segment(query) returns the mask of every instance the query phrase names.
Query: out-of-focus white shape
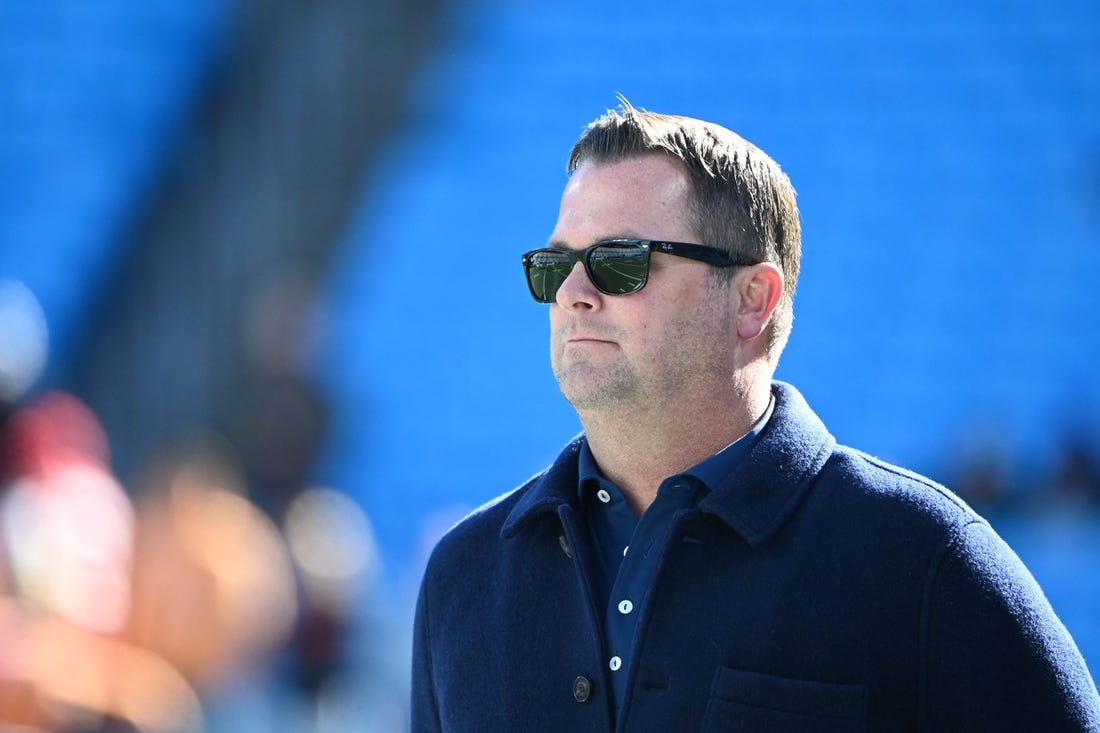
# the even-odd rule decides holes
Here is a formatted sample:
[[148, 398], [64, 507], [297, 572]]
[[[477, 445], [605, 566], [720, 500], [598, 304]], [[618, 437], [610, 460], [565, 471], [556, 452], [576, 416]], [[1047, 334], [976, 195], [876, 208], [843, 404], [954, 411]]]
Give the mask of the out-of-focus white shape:
[[13, 576], [21, 596], [39, 606], [59, 614], [83, 628], [103, 633], [121, 630], [128, 616], [130, 603], [130, 570], [135, 519], [133, 509], [123, 489], [113, 477], [99, 466], [83, 463], [72, 463], [57, 469], [44, 478], [18, 480], [12, 485], [0, 505], [0, 516]]
[[367, 516], [355, 501], [343, 493], [328, 488], [311, 488], [301, 493], [291, 504], [286, 514], [285, 532], [292, 556], [301, 574], [303, 584], [315, 601], [346, 604], [349, 595], [370, 585], [381, 571], [374, 531]]
[[0, 278], [0, 401], [15, 402], [34, 384], [45, 366], [48, 349], [48, 328], [44, 313], [34, 294], [20, 281]]

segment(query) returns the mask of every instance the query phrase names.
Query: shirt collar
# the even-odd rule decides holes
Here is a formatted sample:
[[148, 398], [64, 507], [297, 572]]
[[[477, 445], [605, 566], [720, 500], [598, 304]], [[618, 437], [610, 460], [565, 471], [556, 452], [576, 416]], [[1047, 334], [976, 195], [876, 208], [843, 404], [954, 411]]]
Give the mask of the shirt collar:
[[[715, 516], [735, 530], [754, 546], [766, 541], [794, 511], [836, 446], [836, 442], [796, 389], [788, 384], [775, 381], [772, 386], [774, 401], [773, 413], [733, 471], [700, 500], [697, 508]], [[519, 496], [501, 530], [502, 538], [513, 537], [526, 525], [545, 513], [558, 514], [564, 505], [577, 505], [579, 454], [585, 441], [582, 435], [568, 444], [552, 465], [518, 490]]]
[[[775, 401], [770, 395], [768, 406], [763, 415], [747, 433], [700, 463], [680, 474], [692, 476], [700, 481], [707, 490], [718, 487], [733, 470], [737, 464], [751, 449], [756, 440], [767, 424], [773, 412]], [[579, 448], [578, 461], [578, 491], [582, 507], [585, 501], [586, 487], [590, 481], [595, 481], [609, 490], [619, 488], [602, 476], [588, 443], [587, 439], [583, 439]]]

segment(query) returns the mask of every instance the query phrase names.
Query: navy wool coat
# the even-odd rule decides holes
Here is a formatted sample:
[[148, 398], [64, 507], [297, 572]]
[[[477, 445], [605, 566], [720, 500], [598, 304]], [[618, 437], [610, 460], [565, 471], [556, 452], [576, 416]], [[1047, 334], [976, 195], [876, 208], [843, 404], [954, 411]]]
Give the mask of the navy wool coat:
[[639, 622], [629, 675], [623, 711], [613, 722], [602, 634], [603, 608], [595, 608], [589, 575], [593, 550], [578, 513], [577, 441], [570, 443], [546, 471], [464, 519], [437, 544], [423, 578], [415, 621], [411, 719], [413, 732], [588, 731], [1100, 731], [1100, 699], [1082, 656], [1027, 569], [983, 519], [941, 485], [837, 444], [794, 387], [776, 382], [774, 414], [756, 444], [726, 480], [678, 518], [661, 552], [655, 587], [636, 606]]

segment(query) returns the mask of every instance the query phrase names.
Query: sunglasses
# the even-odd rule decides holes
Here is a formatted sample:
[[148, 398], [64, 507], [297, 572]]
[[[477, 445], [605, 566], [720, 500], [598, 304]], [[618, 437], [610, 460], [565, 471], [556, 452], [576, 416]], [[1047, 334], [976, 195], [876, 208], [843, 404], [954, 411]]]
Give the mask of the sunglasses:
[[539, 303], [551, 303], [555, 301], [557, 292], [572, 271], [577, 262], [583, 262], [588, 277], [597, 290], [607, 295], [627, 295], [640, 291], [648, 281], [651, 253], [655, 251], [699, 261], [719, 267], [742, 266], [756, 264], [749, 260], [715, 247], [706, 245], [653, 240], [629, 239], [616, 239], [599, 242], [581, 250], [550, 248], [537, 249], [522, 255], [522, 261], [528, 286], [533, 298]]

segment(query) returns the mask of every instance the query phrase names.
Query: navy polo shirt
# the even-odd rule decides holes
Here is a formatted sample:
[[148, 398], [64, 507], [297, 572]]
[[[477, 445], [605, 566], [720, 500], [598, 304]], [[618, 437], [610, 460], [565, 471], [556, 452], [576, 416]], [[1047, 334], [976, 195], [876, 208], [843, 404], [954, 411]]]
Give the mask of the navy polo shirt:
[[598, 606], [606, 609], [604, 627], [605, 650], [617, 718], [624, 700], [637, 621], [655, 580], [661, 547], [667, 540], [674, 516], [680, 511], [693, 507], [711, 487], [717, 487], [749, 451], [772, 414], [774, 397], [763, 416], [748, 433], [714, 455], [685, 472], [668, 477], [661, 484], [653, 502], [640, 518], [636, 517], [618, 486], [601, 475], [586, 439], [581, 445], [578, 464], [580, 501], [595, 551], [595, 566], [591, 573]]

